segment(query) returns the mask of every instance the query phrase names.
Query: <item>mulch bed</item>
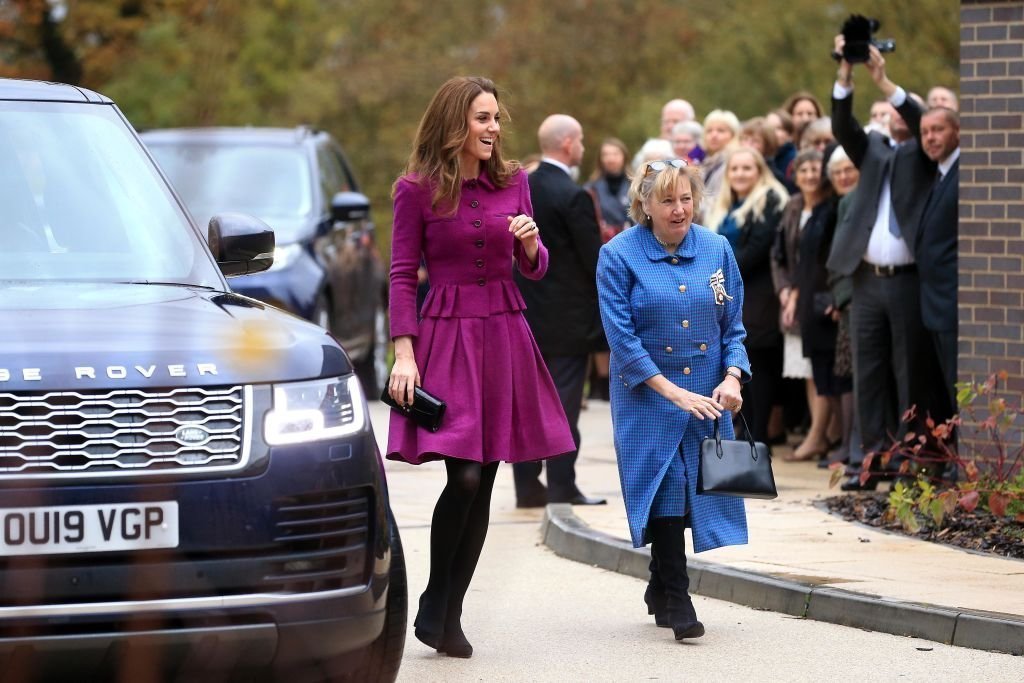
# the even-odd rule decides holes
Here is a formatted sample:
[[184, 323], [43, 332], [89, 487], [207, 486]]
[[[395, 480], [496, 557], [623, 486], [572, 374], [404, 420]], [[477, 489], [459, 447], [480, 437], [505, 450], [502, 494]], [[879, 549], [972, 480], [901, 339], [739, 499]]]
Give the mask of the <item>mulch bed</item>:
[[968, 513], [959, 508], [945, 518], [942, 528], [936, 530], [928, 520], [921, 519], [921, 530], [917, 533], [908, 533], [896, 520], [890, 521], [885, 518], [888, 493], [863, 493], [855, 495], [841, 495], [823, 499], [829, 511], [846, 519], [912, 537], [1009, 558], [1024, 559], [1024, 524], [1009, 518], [997, 518], [988, 512], [978, 510]]

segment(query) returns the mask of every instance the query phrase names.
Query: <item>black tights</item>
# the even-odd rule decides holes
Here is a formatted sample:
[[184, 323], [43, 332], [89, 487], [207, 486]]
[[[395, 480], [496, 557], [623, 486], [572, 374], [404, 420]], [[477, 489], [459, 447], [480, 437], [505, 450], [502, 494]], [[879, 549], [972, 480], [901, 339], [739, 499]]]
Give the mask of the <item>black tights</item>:
[[445, 460], [448, 481], [437, 502], [432, 519], [430, 572], [425, 594], [438, 610], [442, 607], [440, 601], [446, 599], [446, 613], [444, 617], [449, 627], [456, 627], [462, 611], [462, 604], [477, 564], [486, 536], [489, 520], [490, 501], [498, 463], [485, 465], [475, 462], [449, 458]]

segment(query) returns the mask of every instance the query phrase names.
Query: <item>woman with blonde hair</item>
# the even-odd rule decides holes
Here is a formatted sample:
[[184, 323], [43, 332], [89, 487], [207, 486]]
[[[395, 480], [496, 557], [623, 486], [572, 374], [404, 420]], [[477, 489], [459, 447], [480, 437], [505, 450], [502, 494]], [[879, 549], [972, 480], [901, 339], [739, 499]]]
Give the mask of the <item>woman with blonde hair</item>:
[[724, 163], [727, 152], [738, 144], [738, 139], [741, 128], [740, 121], [733, 112], [719, 109], [715, 109], [706, 116], [703, 125], [703, 135], [701, 145], [706, 155], [701, 164], [705, 189], [705, 196], [708, 201], [713, 201], [718, 194], [722, 184]]
[[630, 214], [637, 223], [602, 247], [597, 272], [601, 314], [612, 357], [611, 406], [615, 448], [631, 538], [635, 548], [651, 543], [650, 580], [643, 599], [658, 625], [672, 628], [676, 641], [701, 637], [706, 632], [690, 596], [684, 530], [690, 527], [693, 553], [748, 542], [743, 499], [696, 494], [696, 481], [700, 444], [719, 424], [724, 438], [733, 438], [732, 413], [742, 407], [741, 385], [751, 375], [743, 340], [744, 287], [732, 249], [723, 238], [692, 221], [703, 195], [699, 171], [680, 158], [647, 162], [632, 181]]
[[751, 148], [739, 147], [725, 154], [723, 187], [707, 211], [705, 225], [725, 237], [733, 248], [744, 284], [743, 322], [747, 333], [745, 344], [753, 372], [753, 379], [744, 386], [744, 413], [755, 439], [767, 442], [769, 419], [772, 406], [779, 398], [782, 369], [782, 338], [778, 327], [779, 305], [773, 288], [771, 272], [771, 250], [783, 208], [789, 199], [786, 189], [774, 176], [760, 153]]

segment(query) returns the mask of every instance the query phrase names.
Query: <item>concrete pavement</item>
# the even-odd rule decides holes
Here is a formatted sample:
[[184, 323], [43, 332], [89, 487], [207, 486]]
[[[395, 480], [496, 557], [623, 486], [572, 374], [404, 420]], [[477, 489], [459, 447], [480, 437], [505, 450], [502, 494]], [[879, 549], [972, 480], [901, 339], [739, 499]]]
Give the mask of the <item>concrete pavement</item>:
[[[836, 492], [827, 488], [828, 475], [810, 463], [787, 463], [782, 460], [783, 448], [776, 448], [774, 465], [780, 497], [772, 501], [747, 501], [750, 543], [692, 555], [694, 593], [812, 619], [982, 649], [1024, 654], [1024, 562], [985, 556], [880, 531], [841, 520], [816, 507], [815, 502]], [[558, 555], [646, 579], [648, 551], [630, 547], [613, 448], [609, 404], [592, 400], [581, 416], [582, 451], [577, 466], [578, 485], [585, 493], [609, 498], [609, 505], [590, 507], [550, 506], [545, 510], [516, 510], [510, 467], [499, 470], [492, 506], [492, 524], [541, 524], [543, 541]], [[413, 468], [400, 463], [388, 463], [389, 483], [401, 529], [429, 526], [431, 511], [444, 480], [429, 468]], [[376, 403], [370, 410], [379, 443], [386, 441], [386, 408]]]
[[[775, 448], [773, 466], [780, 497], [772, 501], [747, 500], [750, 544], [716, 549], [694, 557], [696, 593], [808, 618], [981, 649], [1024, 655], [1024, 562], [975, 553], [877, 530], [833, 516], [816, 503], [840, 491], [828, 488], [828, 474], [813, 463], [787, 463], [782, 458], [789, 446]], [[584, 443], [578, 468], [581, 489], [609, 497], [609, 505], [593, 507], [548, 506], [544, 524], [544, 541], [558, 554], [646, 579], [649, 551], [631, 548], [615, 466], [608, 403], [590, 401], [580, 420]]]

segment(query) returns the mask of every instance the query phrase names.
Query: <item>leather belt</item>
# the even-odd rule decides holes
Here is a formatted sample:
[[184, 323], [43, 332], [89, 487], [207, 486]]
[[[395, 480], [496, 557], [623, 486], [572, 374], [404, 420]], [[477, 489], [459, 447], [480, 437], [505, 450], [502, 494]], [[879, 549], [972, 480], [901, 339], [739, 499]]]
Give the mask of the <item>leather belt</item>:
[[878, 277], [891, 277], [900, 274], [914, 272], [917, 270], [915, 263], [900, 265], [878, 265], [863, 261], [860, 263], [860, 270]]

